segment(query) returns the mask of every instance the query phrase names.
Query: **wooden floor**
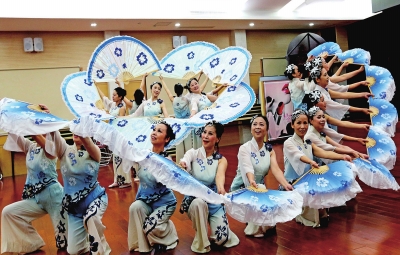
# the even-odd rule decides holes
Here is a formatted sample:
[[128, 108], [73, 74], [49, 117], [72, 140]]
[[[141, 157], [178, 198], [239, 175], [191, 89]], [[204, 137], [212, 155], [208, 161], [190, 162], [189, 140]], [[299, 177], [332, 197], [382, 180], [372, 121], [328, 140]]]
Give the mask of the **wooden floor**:
[[[331, 221], [328, 228], [318, 229], [303, 226], [293, 221], [277, 225], [277, 235], [263, 238], [246, 237], [243, 232], [245, 225], [230, 218], [230, 226], [240, 239], [240, 244], [234, 248], [211, 251], [209, 254], [244, 254], [248, 255], [265, 254], [311, 254], [315, 255], [342, 254], [386, 254], [400, 254], [400, 193], [392, 190], [378, 190], [369, 187], [360, 182], [363, 191], [353, 200], [347, 203], [347, 208], [333, 208], [330, 212]], [[122, 189], [106, 189], [109, 197], [109, 205], [102, 222], [107, 226], [105, 234], [106, 238], [112, 249], [112, 254], [129, 254], [127, 243], [128, 207], [134, 201], [139, 184], [135, 184], [132, 188]], [[179, 235], [179, 243], [175, 250], [169, 251], [163, 254], [195, 254], [189, 249], [195, 233], [187, 215], [181, 215], [177, 209], [172, 218]], [[0, 181], [0, 211], [4, 206], [20, 199], [26, 176], [7, 177]], [[68, 254], [64, 251], [56, 251], [50, 219], [46, 216], [33, 222], [33, 223], [47, 244], [41, 250], [31, 254]], [[221, 152], [228, 160], [229, 164], [226, 181], [226, 190], [228, 190], [236, 171], [238, 146], [221, 147]], [[102, 167], [99, 176], [100, 183], [105, 187], [112, 183], [113, 176], [112, 167]], [[280, 166], [283, 167], [282, 144], [275, 144], [274, 148], [277, 153]], [[400, 162], [398, 158], [392, 173], [400, 184]], [[267, 185], [273, 189], [277, 187], [277, 183], [272, 176], [267, 176]], [[345, 133], [358, 133], [359, 137], [366, 136], [358, 131], [346, 130]], [[349, 143], [352, 147], [366, 151], [357, 143]], [[179, 206], [183, 196], [177, 193], [178, 205]], [[394, 139], [396, 143], [400, 142], [399, 132]]]

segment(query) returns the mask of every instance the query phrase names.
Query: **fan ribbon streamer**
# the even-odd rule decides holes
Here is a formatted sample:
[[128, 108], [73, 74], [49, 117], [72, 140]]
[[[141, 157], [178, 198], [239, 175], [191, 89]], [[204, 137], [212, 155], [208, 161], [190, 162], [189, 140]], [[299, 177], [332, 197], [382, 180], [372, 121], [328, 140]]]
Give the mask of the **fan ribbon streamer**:
[[364, 50], [360, 48], [353, 48], [355, 49], [348, 50], [342, 53], [338, 53], [337, 56], [340, 61], [345, 62], [357, 64], [360, 64], [369, 65], [370, 63], [371, 56], [369, 52]]
[[187, 120], [189, 126], [199, 127], [203, 126], [208, 122], [212, 120], [225, 124], [235, 120], [243, 115], [251, 109], [255, 102], [255, 95], [253, 90], [250, 86], [243, 82], [239, 85], [233, 86], [228, 86], [225, 90], [212, 105], [212, 106], [206, 109], [199, 112], [195, 115]]
[[365, 71], [366, 73], [366, 79], [369, 83], [369, 87], [370, 91], [374, 96], [376, 98], [384, 99], [388, 101], [391, 101], [394, 95], [396, 88], [394, 80], [390, 72], [386, 69], [382, 67], [376, 66], [368, 66]]
[[370, 97], [369, 102], [369, 108], [372, 112], [370, 113], [372, 125], [381, 129], [393, 137], [396, 131], [396, 125], [398, 121], [398, 115], [397, 110], [394, 105], [387, 101], [383, 99], [377, 99]]
[[124, 136], [111, 125], [105, 123], [97, 119], [96, 120], [89, 116], [85, 116], [70, 122], [70, 128], [73, 133], [85, 137], [92, 137], [99, 142], [108, 146], [114, 153], [122, 158], [132, 162], [136, 162], [153, 174], [157, 181], [162, 183], [168, 187], [186, 195], [195, 196], [205, 200], [206, 202], [218, 204], [224, 202], [223, 197], [214, 192], [206, 186], [202, 184], [181, 168], [172, 161], [152, 152], [147, 149], [138, 149]]
[[170, 125], [173, 130], [175, 135], [175, 139], [170, 142], [165, 148], [169, 148], [182, 142], [190, 133], [191, 129], [187, 124], [187, 119], [168, 118], [148, 117], [120, 117], [110, 121], [110, 124], [119, 132], [131, 142], [135, 148], [140, 149], [152, 149], [151, 138], [151, 133], [156, 124], [161, 121], [164, 121]]
[[392, 189], [398, 191], [400, 187], [393, 176], [387, 168], [380, 164], [374, 159], [368, 160], [358, 158], [353, 161], [357, 168], [357, 174], [361, 181], [362, 181], [369, 186], [380, 189]]
[[390, 170], [394, 167], [396, 160], [396, 153], [397, 149], [395, 143], [391, 138], [389, 134], [374, 126], [371, 126], [366, 139], [369, 141], [366, 144], [368, 154], [370, 159], [375, 159], [379, 163], [383, 165]]
[[211, 55], [219, 50], [217, 46], [211, 43], [199, 41], [186, 44], [180, 46], [170, 52], [160, 61], [161, 70], [152, 74], [158, 76], [160, 75], [164, 77], [187, 80], [193, 77], [201, 71], [200, 64]]
[[95, 49], [89, 61], [88, 68], [88, 82], [112, 82], [117, 78], [121, 79], [126, 84], [136, 77], [144, 75], [146, 73], [150, 73], [161, 69], [158, 59], [150, 47], [137, 39], [129, 36], [115, 36], [104, 41]]
[[239, 221], [244, 223], [251, 222], [257, 225], [262, 225], [273, 226], [277, 223], [283, 223], [291, 220], [301, 213], [302, 210], [303, 200], [302, 196], [296, 191], [287, 191], [267, 190], [264, 185], [260, 185], [257, 189], [250, 187], [242, 189], [229, 193], [225, 194], [224, 198], [228, 200], [225, 204], [226, 205], [226, 209], [229, 215]]
[[317, 209], [328, 208], [342, 205], [347, 201], [355, 197], [357, 193], [362, 191], [354, 176], [353, 172], [357, 172], [355, 165], [351, 163], [343, 161], [337, 161], [337, 162], [311, 169], [298, 179], [293, 186], [303, 197], [304, 206], [308, 206], [311, 208]]
[[20, 136], [45, 134], [46, 133], [55, 131], [64, 128], [68, 125], [69, 121], [60, 118], [54, 115], [45, 112], [37, 105], [32, 104], [7, 98], [3, 98], [0, 102], [0, 129]]
[[229, 47], [219, 51], [211, 55], [200, 64], [200, 67], [205, 74], [213, 81], [211, 82], [216, 83], [234, 85], [240, 84], [244, 77], [248, 71], [250, 62], [252, 57], [250, 52], [244, 48], [235, 46], [233, 47]]
[[102, 119], [111, 119], [115, 117], [105, 112], [103, 103], [100, 97], [96, 87], [93, 82], [87, 82], [87, 72], [78, 72], [69, 75], [65, 77], [61, 85], [61, 94], [64, 101], [67, 106], [71, 112], [75, 117], [80, 117], [84, 115], [90, 115], [97, 118]]
[[339, 53], [342, 53], [342, 51], [337, 43], [333, 42], [326, 42], [319, 45], [310, 51], [307, 55], [308, 57], [312, 56], [316, 56], [315, 57], [322, 55], [321, 54], [326, 52], [329, 55], [335, 55]]

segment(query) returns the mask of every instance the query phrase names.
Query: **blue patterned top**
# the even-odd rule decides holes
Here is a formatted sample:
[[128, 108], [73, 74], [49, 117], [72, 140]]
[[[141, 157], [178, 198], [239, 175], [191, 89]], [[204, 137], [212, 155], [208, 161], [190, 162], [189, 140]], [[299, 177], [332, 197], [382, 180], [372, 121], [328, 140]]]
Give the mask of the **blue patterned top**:
[[[161, 183], [157, 182], [155, 178], [152, 174], [148, 172], [146, 168], [142, 169], [140, 165], [136, 163], [137, 170], [138, 168], [137, 175], [140, 180], [140, 183], [136, 198], [136, 199], [144, 202], [150, 206], [153, 210], [161, 206], [169, 205], [173, 205], [177, 203], [175, 196], [171, 190]], [[163, 153], [164, 156], [167, 157], [167, 153]]]
[[181, 96], [179, 97], [175, 97], [173, 101], [173, 107], [174, 113], [176, 118], [182, 119], [186, 119], [190, 117], [191, 113], [190, 112], [189, 102], [186, 97]]
[[49, 159], [46, 155], [43, 149], [33, 142], [27, 139], [22, 136], [18, 136], [13, 134], [9, 134], [8, 139], [15, 141], [18, 148], [26, 154], [26, 158], [27, 176], [26, 180], [22, 194], [22, 199], [27, 199], [35, 197], [36, 194], [38, 194], [47, 187], [53, 184], [58, 182], [57, 178], [56, 165], [57, 159]]

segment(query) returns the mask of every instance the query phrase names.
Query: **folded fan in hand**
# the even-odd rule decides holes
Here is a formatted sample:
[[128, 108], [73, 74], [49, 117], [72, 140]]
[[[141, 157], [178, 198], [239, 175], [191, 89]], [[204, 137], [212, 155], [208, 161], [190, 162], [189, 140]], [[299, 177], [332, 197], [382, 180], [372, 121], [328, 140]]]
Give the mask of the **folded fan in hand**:
[[45, 134], [51, 132], [64, 128], [68, 125], [69, 121], [60, 118], [50, 113], [46, 113], [39, 105], [32, 104], [7, 98], [3, 98], [0, 102], [0, 129], [20, 136]]
[[137, 39], [129, 36], [115, 36], [104, 41], [95, 49], [89, 61], [88, 68], [88, 82], [113, 82], [117, 78], [127, 84], [136, 77], [159, 70], [161, 67], [159, 62], [156, 56], [150, 47], [149, 47]]
[[370, 63], [371, 56], [369, 52], [364, 50], [360, 48], [353, 48], [355, 49], [348, 50], [342, 53], [340, 53], [336, 54], [339, 60], [343, 62], [353, 63], [358, 64], [362, 64], [369, 65]]
[[160, 62], [161, 70], [152, 74], [158, 76], [160, 75], [164, 77], [187, 80], [193, 77], [201, 71], [199, 65], [207, 58], [214, 53], [220, 49], [217, 46], [211, 43], [205, 42], [194, 42], [182, 45], [173, 50], [166, 55]]
[[384, 99], [388, 101], [391, 101], [394, 95], [396, 88], [394, 80], [390, 72], [386, 69], [382, 67], [376, 66], [368, 66], [365, 71], [366, 73], [366, 79], [369, 83], [369, 88], [371, 92], [374, 96], [376, 98]]
[[375, 159], [379, 163], [383, 165], [390, 170], [394, 167], [396, 160], [396, 153], [397, 149], [395, 144], [393, 140], [391, 139], [390, 135], [380, 129], [373, 126], [371, 126], [366, 139], [369, 141], [366, 144], [367, 151], [370, 159]]
[[216, 52], [203, 61], [200, 65], [201, 70], [211, 79], [213, 83], [227, 84], [231, 85], [235, 85], [239, 84], [247, 73], [251, 59], [251, 53], [242, 47], [232, 46]]
[[61, 94], [64, 101], [67, 106], [72, 113], [75, 117], [80, 117], [84, 115], [91, 115], [97, 118], [102, 119], [110, 119], [115, 117], [106, 113], [102, 100], [99, 95], [97, 88], [93, 82], [87, 82], [87, 72], [78, 72], [70, 75], [66, 76], [61, 85]]
[[353, 162], [357, 168], [357, 174], [361, 181], [370, 186], [375, 188], [384, 189], [392, 189], [398, 191], [400, 187], [393, 176], [387, 168], [380, 164], [374, 159], [367, 160], [360, 158], [353, 160]]
[[381, 129], [393, 137], [395, 134], [396, 129], [396, 125], [398, 121], [398, 115], [397, 110], [394, 105], [387, 101], [383, 99], [377, 99], [370, 97], [369, 102], [369, 108], [372, 112], [370, 113], [372, 125]]
[[233, 86], [228, 86], [225, 90], [212, 105], [212, 106], [203, 110], [199, 112], [189, 119], [187, 121], [189, 126], [198, 127], [202, 126], [211, 120], [217, 121], [223, 124], [226, 124], [240, 117], [250, 110], [254, 104], [255, 100], [255, 95], [253, 90], [250, 86], [243, 82], [239, 85]]
[[303, 197], [303, 202], [304, 206], [317, 209], [328, 208], [342, 205], [347, 201], [355, 197], [357, 193], [362, 191], [359, 185], [354, 178], [355, 165], [345, 161], [339, 161], [316, 168], [313, 168], [300, 177], [294, 184], [293, 186]]
[[254, 188], [253, 186], [228, 193], [224, 197], [228, 200], [225, 203], [228, 214], [237, 220], [244, 223], [251, 222], [257, 225], [264, 225], [273, 226], [277, 223], [283, 223], [291, 220], [301, 213], [303, 202], [302, 196], [296, 191], [286, 191], [268, 190], [262, 187]]
[[322, 55], [321, 54], [326, 52], [329, 55], [334, 55], [340, 53], [342, 53], [342, 51], [337, 43], [333, 42], [326, 42], [319, 45], [310, 51], [307, 55], [308, 57], [312, 56], [316, 56], [315, 57]]

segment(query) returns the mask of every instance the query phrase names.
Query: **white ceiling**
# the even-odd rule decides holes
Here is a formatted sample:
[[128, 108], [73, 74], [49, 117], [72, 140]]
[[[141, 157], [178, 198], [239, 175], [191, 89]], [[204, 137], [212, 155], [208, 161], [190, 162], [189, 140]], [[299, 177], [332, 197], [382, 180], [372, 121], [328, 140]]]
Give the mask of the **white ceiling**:
[[[315, 24], [313, 29], [317, 29], [341, 25], [346, 25], [372, 16], [371, 0], [307, 0], [294, 11], [287, 13], [278, 12], [290, 0], [144, 0], [115, 0], [111, 1], [101, 0], [39, 0], [33, 1], [29, 0], [14, 0], [0, 4], [0, 31], [101, 31], [112, 30], [123, 31], [146, 30], [214, 30], [251, 29], [302, 29], [309, 28], [310, 21]], [[182, 25], [178, 28], [174, 26], [178, 21]], [[96, 27], [89, 26], [93, 22], [97, 23]], [[253, 27], [248, 26], [250, 22], [254, 23]]]

